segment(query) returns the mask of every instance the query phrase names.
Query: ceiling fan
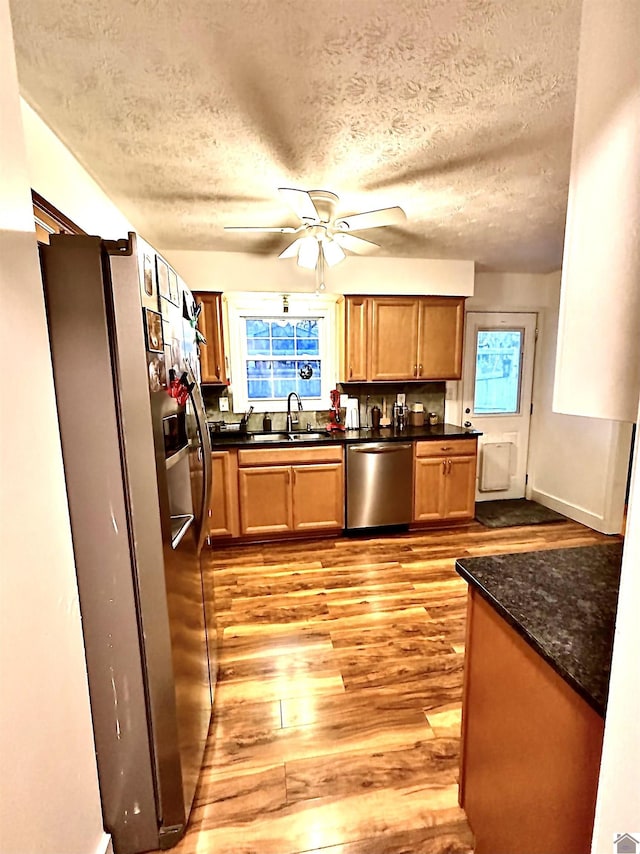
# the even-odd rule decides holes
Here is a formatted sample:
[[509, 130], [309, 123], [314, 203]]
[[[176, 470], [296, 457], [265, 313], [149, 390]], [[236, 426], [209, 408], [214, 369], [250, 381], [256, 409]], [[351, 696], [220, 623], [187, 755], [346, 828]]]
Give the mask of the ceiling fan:
[[302, 222], [298, 227], [228, 226], [224, 230], [246, 232], [266, 232], [299, 235], [278, 257], [283, 258], [297, 257], [299, 266], [312, 270], [324, 267], [324, 263], [332, 267], [347, 257], [344, 250], [358, 254], [367, 254], [377, 249], [380, 245], [350, 233], [396, 224], [406, 220], [405, 212], [398, 206], [369, 211], [344, 217], [336, 216], [336, 207], [339, 200], [337, 194], [324, 190], [313, 190], [309, 191], [287, 188], [279, 188], [280, 194]]

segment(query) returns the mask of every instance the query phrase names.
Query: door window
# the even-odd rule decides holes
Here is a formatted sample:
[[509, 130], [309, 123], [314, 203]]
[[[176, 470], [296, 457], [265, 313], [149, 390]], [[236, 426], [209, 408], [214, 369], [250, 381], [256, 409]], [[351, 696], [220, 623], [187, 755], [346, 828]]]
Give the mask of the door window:
[[474, 393], [473, 412], [477, 415], [512, 415], [520, 412], [520, 399], [522, 356], [524, 344], [524, 329], [520, 328], [501, 329], [478, 328], [476, 335]]

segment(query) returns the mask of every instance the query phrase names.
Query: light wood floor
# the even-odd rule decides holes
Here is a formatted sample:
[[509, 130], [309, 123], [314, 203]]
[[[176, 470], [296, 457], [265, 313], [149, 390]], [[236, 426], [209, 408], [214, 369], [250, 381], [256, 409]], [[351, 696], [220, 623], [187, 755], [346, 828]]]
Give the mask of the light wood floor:
[[367, 539], [336, 539], [212, 549], [207, 572], [214, 577], [223, 642], [214, 716], [196, 800], [186, 836], [175, 850], [179, 854], [297, 854], [301, 852], [331, 854], [459, 854], [472, 850], [472, 839], [464, 814], [457, 805], [457, 786], [466, 586], [453, 569], [454, 557], [584, 545], [613, 540], [572, 522], [495, 530], [475, 524], [460, 530]]

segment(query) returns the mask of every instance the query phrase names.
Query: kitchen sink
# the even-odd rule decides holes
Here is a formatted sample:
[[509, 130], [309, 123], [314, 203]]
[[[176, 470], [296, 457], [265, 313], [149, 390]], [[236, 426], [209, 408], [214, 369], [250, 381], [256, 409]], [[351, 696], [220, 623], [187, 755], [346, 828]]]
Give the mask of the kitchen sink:
[[298, 431], [294, 432], [279, 432], [257, 433], [251, 433], [249, 438], [253, 441], [263, 443], [278, 443], [291, 441], [296, 442], [316, 441], [328, 438], [330, 433], [323, 431]]

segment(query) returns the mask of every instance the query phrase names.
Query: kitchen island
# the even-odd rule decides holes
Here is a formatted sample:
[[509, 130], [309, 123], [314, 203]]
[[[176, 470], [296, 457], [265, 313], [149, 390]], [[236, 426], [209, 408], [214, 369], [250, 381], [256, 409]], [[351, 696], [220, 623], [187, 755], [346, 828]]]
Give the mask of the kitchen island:
[[600, 759], [623, 543], [616, 541], [611, 544], [457, 560], [456, 570], [469, 584], [461, 756], [460, 799], [476, 839], [475, 854], [580, 854], [589, 852]]

